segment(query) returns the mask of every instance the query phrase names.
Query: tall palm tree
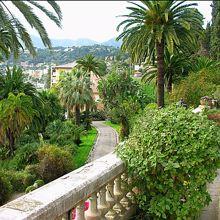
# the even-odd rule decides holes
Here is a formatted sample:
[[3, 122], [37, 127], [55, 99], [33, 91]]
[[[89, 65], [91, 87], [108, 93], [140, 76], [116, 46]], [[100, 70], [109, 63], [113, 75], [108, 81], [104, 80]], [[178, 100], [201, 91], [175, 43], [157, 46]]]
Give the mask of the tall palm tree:
[[77, 66], [75, 67], [81, 68], [84, 72], [85, 73], [90, 77], [90, 74], [93, 73], [98, 77], [101, 77], [105, 75], [106, 73], [106, 67], [107, 69], [105, 62], [96, 58], [92, 55], [91, 54], [87, 54], [86, 56], [76, 61], [77, 62]]
[[[80, 111], [86, 104], [91, 102], [92, 98], [91, 93], [90, 82], [89, 78], [84, 76], [85, 74], [82, 70], [78, 69], [73, 69], [72, 71], [68, 73], [64, 73], [60, 80], [58, 85], [59, 91], [59, 97], [61, 101], [61, 102], [67, 109], [69, 113], [73, 111], [74, 109], [75, 113], [75, 121], [77, 125], [80, 125]], [[85, 77], [78, 77], [79, 76], [83, 76]]]
[[18, 138], [25, 128], [26, 127], [31, 123], [33, 117], [36, 113], [36, 112], [33, 108], [33, 104], [31, 98], [32, 97], [27, 96], [23, 93], [20, 93], [16, 95], [12, 94], [14, 93], [9, 93], [8, 98], [0, 101], [0, 115], [1, 127], [0, 131], [3, 133], [0, 136], [4, 140], [0, 140], [0, 143], [3, 143], [5, 139], [8, 142], [6, 143], [9, 147], [10, 155], [13, 155], [15, 148], [16, 138]]
[[[92, 55], [91, 54], [87, 54], [87, 55], [80, 59], [75, 62], [77, 62], [77, 66], [75, 67], [82, 69], [85, 74], [91, 79], [91, 75], [92, 73], [96, 75], [96, 77], [101, 78], [105, 75], [107, 71], [107, 67], [104, 61], [101, 60], [96, 58]], [[88, 120], [89, 116], [89, 113], [91, 105], [92, 103], [92, 106], [94, 102], [93, 101], [91, 102], [86, 104], [86, 109], [85, 114], [86, 112], [86, 117]], [[93, 92], [91, 88], [91, 94], [93, 97]], [[92, 85], [92, 82], [89, 83]]]
[[118, 36], [117, 40], [122, 39], [122, 50], [129, 52], [134, 62], [141, 62], [148, 58], [152, 60], [157, 59], [157, 101], [158, 107], [164, 107], [164, 52], [166, 48], [172, 55], [174, 48], [180, 47], [182, 43], [189, 45], [195, 42], [198, 33], [202, 32], [203, 16], [199, 13], [197, 9], [190, 7], [198, 5], [194, 3], [185, 4], [185, 1], [170, 0], [164, 1], [142, 0], [141, 5], [134, 2], [130, 2], [135, 6], [131, 7], [127, 7], [130, 11], [130, 13], [122, 16], [126, 18], [118, 25], [117, 30], [124, 26], [122, 33]]
[[[24, 17], [31, 27], [35, 29], [39, 34], [41, 38], [44, 45], [50, 48], [51, 46], [51, 42], [48, 36], [48, 34], [43, 24], [39, 18], [33, 10], [33, 9], [37, 9], [42, 12], [59, 27], [61, 27], [61, 23], [62, 15], [59, 5], [55, 1], [51, 0], [46, 2], [53, 8], [53, 12], [44, 7], [39, 1], [22, 1], [24, 0], [16, 1], [6, 1], [0, 0], [0, 54], [2, 53], [7, 56], [9, 53], [13, 53], [16, 58], [19, 54], [19, 49], [25, 46], [33, 56], [36, 52], [31, 39], [30, 35], [26, 29], [16, 16], [16, 14], [12, 12], [10, 4], [13, 4]], [[9, 35], [8, 41], [3, 40], [2, 32]], [[10, 42], [10, 44], [7, 43]]]

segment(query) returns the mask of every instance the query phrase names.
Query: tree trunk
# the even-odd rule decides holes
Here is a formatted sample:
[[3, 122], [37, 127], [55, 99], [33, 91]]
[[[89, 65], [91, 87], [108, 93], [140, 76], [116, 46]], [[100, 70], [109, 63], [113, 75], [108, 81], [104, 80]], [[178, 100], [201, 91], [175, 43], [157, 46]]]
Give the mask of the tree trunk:
[[15, 139], [12, 132], [11, 133], [10, 129], [7, 129], [6, 134], [7, 137], [9, 141], [9, 152], [10, 156], [13, 156], [14, 155], [15, 147]]
[[90, 123], [91, 125], [90, 120], [90, 105], [88, 104], [86, 104], [85, 117], [85, 122], [86, 130], [88, 130], [92, 127], [91, 126]]
[[157, 56], [157, 89], [157, 102], [158, 108], [164, 107], [164, 43], [162, 40], [161, 43], [157, 42], [156, 44]]
[[76, 105], [75, 108], [75, 119], [76, 125], [80, 126], [80, 109], [79, 105]]
[[167, 91], [168, 93], [172, 93], [172, 73], [171, 73], [168, 79], [167, 84]]

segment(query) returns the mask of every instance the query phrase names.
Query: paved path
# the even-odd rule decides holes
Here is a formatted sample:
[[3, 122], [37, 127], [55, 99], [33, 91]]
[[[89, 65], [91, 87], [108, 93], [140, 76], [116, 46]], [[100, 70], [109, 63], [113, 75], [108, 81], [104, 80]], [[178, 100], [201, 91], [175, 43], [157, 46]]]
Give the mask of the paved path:
[[112, 128], [111, 127], [104, 124], [104, 121], [95, 121], [91, 124], [98, 130], [98, 136], [95, 144], [88, 160], [88, 162], [90, 162], [99, 158], [113, 151], [118, 141], [118, 136], [116, 131]]
[[219, 205], [220, 191], [220, 168], [218, 171], [218, 175], [212, 184], [209, 184], [208, 189], [209, 192], [211, 196], [212, 201], [209, 205], [208, 207], [204, 208], [199, 219], [200, 220], [220, 220], [220, 209]]

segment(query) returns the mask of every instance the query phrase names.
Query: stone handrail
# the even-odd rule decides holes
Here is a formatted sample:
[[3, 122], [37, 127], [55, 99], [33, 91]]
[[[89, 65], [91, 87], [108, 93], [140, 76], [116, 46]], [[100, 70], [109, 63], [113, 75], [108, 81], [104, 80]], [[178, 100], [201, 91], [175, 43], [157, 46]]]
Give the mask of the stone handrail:
[[[54, 220], [70, 220], [74, 219], [79, 220], [96, 220], [107, 219], [111, 220], [126, 219], [133, 214], [135, 207], [132, 200], [133, 191], [129, 191], [128, 185], [130, 181], [124, 172], [124, 164], [115, 154], [111, 153], [63, 176], [27, 194], [0, 207], [0, 220]], [[89, 199], [89, 206], [87, 211], [85, 211], [84, 203]]]

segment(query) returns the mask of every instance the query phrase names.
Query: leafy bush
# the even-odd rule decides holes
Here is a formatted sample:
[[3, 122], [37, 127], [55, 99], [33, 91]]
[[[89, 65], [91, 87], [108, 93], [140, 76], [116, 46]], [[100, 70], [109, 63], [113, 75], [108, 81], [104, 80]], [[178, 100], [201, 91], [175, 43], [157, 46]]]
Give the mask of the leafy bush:
[[38, 152], [39, 162], [39, 172], [41, 177], [45, 182], [49, 182], [67, 173], [73, 169], [73, 167], [71, 155], [68, 151], [61, 149], [59, 147], [51, 145], [46, 145], [42, 147], [41, 147]]
[[28, 193], [44, 185], [44, 181], [40, 179], [39, 179], [35, 181], [34, 184], [26, 188], [25, 193]]
[[1, 188], [0, 193], [0, 206], [4, 204], [8, 199], [11, 194], [12, 191], [12, 187], [10, 182], [6, 176], [7, 175], [4, 175], [1, 171], [0, 174], [0, 190]]
[[118, 69], [113, 69], [111, 73], [107, 75], [107, 77], [99, 81], [98, 89], [104, 105], [107, 112], [110, 117], [112, 122], [120, 122], [121, 126], [121, 137], [122, 139], [128, 136], [130, 128], [129, 120], [141, 109], [142, 109], [150, 102], [154, 100], [148, 95], [149, 89], [144, 85], [137, 80], [132, 77], [130, 71], [127, 69], [122, 69], [116, 68]]
[[92, 111], [91, 113], [91, 117], [93, 121], [101, 121], [106, 119], [106, 112], [102, 110], [95, 110], [97, 111]]
[[220, 162], [220, 144], [219, 127], [213, 122], [207, 119], [207, 115], [199, 115], [192, 113], [192, 109], [177, 108], [172, 106], [167, 108], [159, 110], [155, 109], [150, 110], [149, 108], [142, 114], [136, 122], [128, 139], [117, 148], [117, 152], [125, 163], [129, 174], [134, 179], [134, 186], [138, 187], [139, 191], [136, 196], [139, 206], [144, 212], [149, 214], [154, 219], [192, 219], [199, 213], [202, 208], [210, 202], [210, 196], [206, 189], [207, 183], [212, 182], [216, 175], [216, 171]]
[[28, 187], [27, 187], [25, 191], [25, 193], [28, 193], [36, 189], [37, 189], [37, 187], [33, 185], [32, 185]]
[[20, 170], [24, 169], [26, 165], [37, 163], [37, 151], [40, 145], [38, 144], [40, 143], [30, 143], [23, 146], [21, 146], [16, 150], [15, 155], [11, 161], [10, 165], [12, 166], [10, 167], [16, 170]]
[[69, 145], [71, 145], [73, 150], [74, 147], [76, 147], [76, 142], [83, 131], [83, 128], [76, 125], [70, 120], [67, 120], [63, 122], [60, 120], [55, 120], [47, 126], [46, 131], [46, 133], [49, 138], [49, 142], [50, 144], [54, 144], [61, 147]]
[[1, 174], [4, 175], [6, 177], [12, 186], [12, 188], [13, 192], [17, 191], [18, 192], [23, 192], [26, 188], [26, 187], [31, 185], [35, 181], [34, 176], [27, 172], [23, 171], [19, 171], [5, 170], [1, 170], [0, 172], [0, 176]]
[[171, 102], [172, 101], [178, 101], [182, 98], [185, 100], [188, 105], [198, 106], [200, 101], [200, 98], [204, 96], [208, 96], [212, 97], [216, 96], [215, 93], [219, 84], [220, 80], [220, 71], [216, 70], [203, 70], [197, 73], [192, 73], [186, 78], [180, 81], [180, 83], [174, 87], [174, 89], [173, 93], [170, 97]]

